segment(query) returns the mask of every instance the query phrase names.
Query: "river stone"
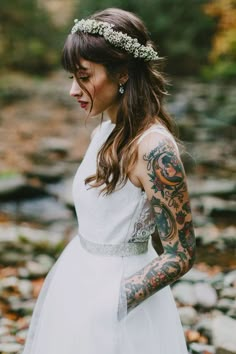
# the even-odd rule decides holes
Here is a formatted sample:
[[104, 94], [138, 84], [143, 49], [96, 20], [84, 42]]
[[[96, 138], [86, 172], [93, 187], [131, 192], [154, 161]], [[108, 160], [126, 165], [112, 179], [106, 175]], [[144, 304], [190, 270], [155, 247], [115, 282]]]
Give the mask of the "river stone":
[[4, 336], [5, 335], [9, 334], [9, 328], [5, 327], [1, 327], [0, 325], [0, 337]]
[[181, 304], [193, 306], [197, 304], [197, 301], [193, 285], [186, 282], [182, 282], [182, 281], [173, 286], [173, 294], [176, 300], [178, 300]]
[[219, 242], [219, 236], [220, 232], [219, 230], [214, 224], [210, 223], [204, 226], [195, 228], [195, 234], [197, 241], [200, 241], [200, 243], [202, 246], [211, 244], [215, 244]]
[[236, 287], [232, 288], [234, 287], [229, 287], [231, 288], [224, 288], [221, 292], [221, 297], [232, 299], [235, 299], [236, 301]]
[[199, 282], [197, 281], [208, 280], [210, 278], [207, 273], [194, 268], [191, 268], [181, 279], [185, 281], [188, 281], [194, 283]]
[[218, 273], [211, 277], [210, 282], [209, 280], [209, 284], [210, 284], [217, 290], [222, 290], [224, 287], [224, 274], [221, 272]]
[[[220, 236], [227, 248], [228, 247], [232, 247], [236, 248], [236, 227], [232, 226], [230, 226], [228, 227], [222, 231], [221, 230]], [[235, 211], [234, 215], [236, 215], [236, 211]]]
[[223, 315], [221, 316], [217, 316], [217, 317], [213, 319], [213, 324], [212, 328], [213, 332], [213, 344], [216, 348], [216, 353], [227, 354], [229, 353], [236, 354], [236, 320], [233, 319], [229, 317]]
[[199, 343], [190, 343], [189, 347], [190, 349], [190, 353], [193, 354], [215, 354], [216, 352], [214, 346], [210, 345], [203, 344]]
[[199, 180], [197, 184], [192, 182], [192, 184], [190, 181], [189, 185], [190, 195], [193, 197], [198, 197], [207, 195], [224, 196], [231, 196], [231, 195], [236, 193], [236, 183], [235, 181], [231, 181], [227, 179], [210, 179], [206, 180]]
[[16, 333], [16, 335], [17, 339], [24, 340], [25, 340], [27, 336], [28, 330], [24, 329], [19, 331]]
[[9, 277], [5, 277], [7, 278], [0, 279], [0, 289], [17, 288], [19, 283], [19, 279], [17, 277], [11, 276]]
[[38, 166], [33, 166], [31, 170], [27, 172], [26, 176], [31, 177], [35, 177], [46, 183], [53, 183], [58, 181], [62, 179], [65, 175], [67, 171], [67, 168], [65, 164], [61, 163], [62, 164], [57, 163], [56, 165], [45, 166], [41, 166], [37, 165]]
[[33, 287], [32, 283], [28, 280], [19, 280], [18, 287], [20, 293], [22, 297], [22, 298], [26, 299], [30, 299], [32, 296]]
[[11, 335], [5, 335], [7, 336], [3, 335], [5, 336], [1, 337], [1, 342], [4, 343], [15, 343], [16, 341], [16, 340], [15, 336]]
[[21, 278], [28, 278], [30, 274], [29, 270], [27, 268], [23, 267], [18, 267], [18, 276]]
[[[64, 235], [57, 232], [52, 232], [45, 230], [26, 227], [14, 225], [13, 227], [12, 225], [2, 226], [0, 224], [0, 249], [2, 248], [2, 244], [5, 243], [10, 244], [14, 244], [20, 242], [24, 239], [24, 242], [28, 242], [35, 246], [42, 243], [46, 245], [46, 244], [56, 246], [61, 243], [64, 239]], [[19, 258], [19, 253], [18, 256]]]
[[205, 308], [210, 308], [215, 306], [217, 302], [217, 295], [216, 291], [212, 286], [207, 283], [200, 282], [195, 284], [194, 285], [194, 290], [197, 303], [201, 306]]
[[191, 307], [186, 306], [184, 307], [179, 307], [178, 310], [181, 320], [182, 324], [186, 326], [190, 326], [196, 324], [198, 319], [198, 315], [196, 310], [195, 309]]
[[73, 198], [72, 191], [73, 178], [67, 178], [60, 183], [49, 185], [46, 187], [48, 192], [51, 193], [59, 198], [60, 201], [69, 207], [73, 209], [74, 209], [74, 202]]
[[0, 344], [0, 352], [5, 353], [16, 353], [23, 347], [20, 344], [16, 343], [7, 343], [3, 344]]
[[222, 298], [217, 302], [216, 307], [216, 308], [224, 312], [225, 312], [234, 308], [236, 308], [236, 301], [230, 299], [224, 298]]
[[41, 254], [39, 255], [34, 258], [36, 262], [38, 262], [42, 265], [43, 265], [47, 273], [50, 270], [55, 262], [55, 260], [51, 257], [49, 255], [43, 254]]
[[236, 270], [232, 270], [234, 271], [231, 271], [225, 275], [224, 281], [224, 285], [225, 287], [234, 286], [232, 287], [236, 288]]
[[40, 262], [40, 260], [37, 261], [31, 260], [26, 263], [26, 267], [29, 271], [30, 272], [30, 276], [37, 277], [41, 277], [46, 275], [50, 269], [52, 265], [53, 261], [48, 261], [46, 254], [45, 256], [45, 260], [44, 262]]
[[46, 151], [63, 153], [65, 154], [68, 153], [72, 146], [72, 142], [67, 139], [60, 138], [58, 137], [49, 137], [47, 138], [42, 138], [39, 147], [39, 152], [48, 152]]
[[20, 175], [16, 175], [8, 178], [0, 178], [0, 194], [1, 206], [1, 210], [6, 211], [9, 209], [9, 205], [2, 202], [12, 201], [13, 202], [30, 198], [32, 198], [44, 196], [47, 194], [43, 188], [36, 186], [30, 185], [24, 177]]
[[211, 341], [212, 335], [212, 315], [208, 316], [205, 314], [201, 314], [203, 315], [199, 315], [200, 319], [197, 323], [195, 327], [197, 331], [198, 331], [203, 335], [210, 339]]
[[35, 306], [35, 300], [33, 299], [25, 301], [20, 300], [16, 298], [11, 297], [8, 299], [10, 303], [11, 309], [12, 310], [15, 312], [25, 315], [31, 315]]
[[9, 176], [2, 178], [0, 178], [0, 200], [4, 200], [2, 198], [8, 195], [9, 194], [11, 194], [18, 190], [20, 188], [24, 186], [25, 186], [25, 179], [22, 175], [18, 174], [16, 175]]
[[50, 223], [54, 222], [58, 220], [67, 220], [72, 218], [73, 216], [70, 210], [67, 209], [64, 205], [54, 198], [50, 197], [46, 198], [41, 198], [32, 200], [24, 201], [18, 204], [17, 214], [19, 219], [19, 217], [26, 219], [29, 219], [30, 221], [34, 220], [38, 222], [46, 223]]
[[236, 213], [236, 201], [230, 200], [223, 200], [223, 199], [211, 196], [204, 196], [206, 197], [201, 197], [201, 201], [204, 209], [204, 214], [205, 214], [209, 216], [213, 216], [213, 217], [217, 214], [221, 213], [222, 215], [223, 213], [226, 218], [228, 213]]

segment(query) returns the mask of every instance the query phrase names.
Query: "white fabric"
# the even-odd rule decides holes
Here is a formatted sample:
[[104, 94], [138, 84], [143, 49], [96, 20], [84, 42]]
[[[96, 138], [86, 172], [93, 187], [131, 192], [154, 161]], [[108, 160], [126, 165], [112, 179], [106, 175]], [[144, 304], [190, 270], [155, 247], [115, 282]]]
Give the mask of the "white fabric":
[[[127, 276], [132, 274], [146, 265], [157, 256], [150, 242], [147, 253], [126, 257], [112, 256], [103, 256], [89, 253], [81, 246], [79, 234], [90, 241], [103, 244], [115, 244], [124, 242], [143, 241], [148, 239], [153, 230], [153, 219], [145, 193], [128, 181], [124, 187], [118, 189], [108, 196], [99, 195], [99, 189], [89, 188], [84, 183], [84, 178], [94, 173], [96, 168], [96, 156], [99, 149], [115, 126], [109, 121], [102, 124], [96, 133], [79, 168], [74, 180], [73, 193], [79, 224], [79, 232], [66, 247], [47, 277], [36, 306], [27, 340], [23, 354], [145, 354], [187, 354], [183, 332], [174, 300], [170, 288], [166, 287], [151, 297], [127, 314], [122, 281]], [[124, 304], [120, 309], [120, 302]]]

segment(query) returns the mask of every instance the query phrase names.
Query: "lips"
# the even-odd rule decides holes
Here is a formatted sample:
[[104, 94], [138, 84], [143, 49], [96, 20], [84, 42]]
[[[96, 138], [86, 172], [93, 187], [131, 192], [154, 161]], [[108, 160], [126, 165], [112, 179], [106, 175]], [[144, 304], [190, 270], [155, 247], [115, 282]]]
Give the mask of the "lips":
[[78, 101], [79, 105], [80, 103], [81, 108], [85, 109], [87, 107], [88, 103], [89, 102], [83, 101]]

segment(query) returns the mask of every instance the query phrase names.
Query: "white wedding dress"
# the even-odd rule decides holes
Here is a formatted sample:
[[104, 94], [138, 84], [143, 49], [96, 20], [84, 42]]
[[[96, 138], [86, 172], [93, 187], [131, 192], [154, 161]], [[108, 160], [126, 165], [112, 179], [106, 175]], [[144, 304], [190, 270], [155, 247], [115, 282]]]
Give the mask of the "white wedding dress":
[[[146, 265], [157, 256], [150, 242], [150, 237], [154, 229], [154, 221], [146, 194], [129, 181], [121, 189], [117, 189], [109, 196], [99, 195], [99, 188], [90, 188], [84, 183], [84, 179], [95, 172], [97, 152], [115, 126], [110, 121], [106, 121], [99, 127], [75, 176], [73, 187], [73, 194], [79, 225], [78, 235], [74, 237], [66, 247], [46, 278], [34, 311], [23, 354], [187, 354], [187, 349], [177, 309], [169, 286], [158, 292], [127, 314], [126, 309], [126, 300], [122, 281], [125, 277], [134, 273]], [[150, 131], [157, 130], [173, 139], [164, 127], [155, 125]]]

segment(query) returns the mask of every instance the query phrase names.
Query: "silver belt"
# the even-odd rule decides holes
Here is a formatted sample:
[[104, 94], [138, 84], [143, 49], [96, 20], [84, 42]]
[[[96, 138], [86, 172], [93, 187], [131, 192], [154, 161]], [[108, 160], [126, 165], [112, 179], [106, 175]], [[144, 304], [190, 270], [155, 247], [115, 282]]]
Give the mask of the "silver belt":
[[117, 244], [101, 244], [92, 242], [84, 238], [79, 234], [80, 241], [83, 248], [90, 253], [98, 255], [109, 256], [115, 256], [124, 257], [146, 253], [148, 249], [148, 241], [140, 242], [129, 242]]

